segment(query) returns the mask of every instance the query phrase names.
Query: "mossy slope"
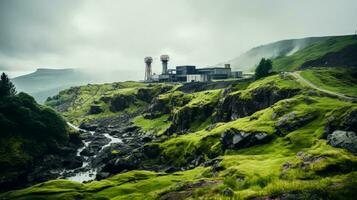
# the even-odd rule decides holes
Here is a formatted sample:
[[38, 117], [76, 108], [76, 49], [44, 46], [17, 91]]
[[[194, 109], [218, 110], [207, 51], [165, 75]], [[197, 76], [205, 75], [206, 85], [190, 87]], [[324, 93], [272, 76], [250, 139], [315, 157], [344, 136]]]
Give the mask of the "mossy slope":
[[[189, 198], [194, 199], [251, 199], [256, 197], [290, 199], [352, 199], [357, 186], [357, 157], [347, 150], [333, 147], [326, 143], [326, 126], [331, 118], [342, 118], [353, 110], [357, 110], [357, 104], [325, 96], [300, 85], [293, 79], [276, 75], [252, 83], [246, 87], [233, 86], [229, 89], [188, 94], [178, 91], [174, 88], [154, 98], [149, 107], [155, 104], [161, 109], [148, 110], [157, 112], [153, 115], [136, 117], [133, 122], [148, 133], [155, 134], [161, 138], [161, 142], [155, 144], [160, 147], [160, 154], [154, 161], [178, 167], [185, 166], [192, 169], [170, 174], [161, 172], [131, 171], [117, 175], [107, 179], [86, 184], [82, 184], [61, 180], [51, 181], [22, 190], [2, 194], [0, 197], [12, 199], [146, 199], [157, 199], [161, 197], [171, 199]], [[214, 125], [212, 119], [216, 114], [215, 109], [207, 119], [199, 118], [198, 122], [192, 121], [190, 130], [183, 133], [170, 133], [163, 131], [171, 125], [173, 116], [182, 109], [193, 108], [199, 108], [212, 102], [217, 105], [230, 95], [238, 95], [242, 98], [251, 99], [252, 92], [268, 86], [278, 90], [291, 89], [298, 89], [298, 94], [276, 101], [271, 105], [250, 115], [224, 122], [218, 120]], [[264, 133], [274, 138], [268, 143], [255, 145], [246, 148], [228, 149], [222, 148], [222, 136], [227, 130], [249, 134]], [[195, 166], [194, 162], [203, 161], [200, 166]], [[351, 86], [350, 90], [354, 90], [356, 86]]]

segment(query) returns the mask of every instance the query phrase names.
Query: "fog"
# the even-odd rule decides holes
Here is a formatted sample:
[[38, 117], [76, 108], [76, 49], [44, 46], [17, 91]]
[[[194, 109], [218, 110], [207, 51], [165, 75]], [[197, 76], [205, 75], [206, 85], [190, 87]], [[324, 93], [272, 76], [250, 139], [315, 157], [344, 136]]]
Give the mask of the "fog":
[[298, 1], [274, 0], [269, 1], [249, 0], [169, 0], [105, 0], [101, 1], [89, 0], [84, 1], [80, 0], [73, 1], [65, 0], [30, 0], [26, 1], [16, 0], [0, 0], [0, 71], [5, 71], [14, 76], [34, 70], [39, 67], [56, 68], [78, 68], [105, 78], [116, 76], [119, 80], [142, 79], [144, 75], [144, 66], [143, 57], [148, 56], [154, 57], [153, 71], [157, 73], [161, 72], [159, 56], [164, 53], [170, 55], [169, 67], [182, 64], [190, 64], [204, 67], [231, 60], [253, 47], [279, 40], [312, 36], [338, 35], [354, 33], [357, 28], [357, 23], [352, 19], [357, 19], [357, 2], [353, 0], [317, 0], [313, 1], [303, 0]]

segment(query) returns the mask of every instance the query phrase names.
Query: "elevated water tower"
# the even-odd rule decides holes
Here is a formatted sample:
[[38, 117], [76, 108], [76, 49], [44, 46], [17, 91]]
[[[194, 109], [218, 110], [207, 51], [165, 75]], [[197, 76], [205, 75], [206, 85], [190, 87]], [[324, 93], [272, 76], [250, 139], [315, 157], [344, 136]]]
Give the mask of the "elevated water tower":
[[168, 67], [169, 56], [167, 55], [162, 55], [161, 54], [160, 59], [162, 63], [162, 74], [168, 74], [168, 69], [167, 65]]
[[151, 64], [153, 60], [153, 58], [149, 56], [147, 57], [145, 57], [144, 60], [146, 64], [145, 71], [145, 79], [143, 80], [147, 81], [151, 80], [152, 74]]

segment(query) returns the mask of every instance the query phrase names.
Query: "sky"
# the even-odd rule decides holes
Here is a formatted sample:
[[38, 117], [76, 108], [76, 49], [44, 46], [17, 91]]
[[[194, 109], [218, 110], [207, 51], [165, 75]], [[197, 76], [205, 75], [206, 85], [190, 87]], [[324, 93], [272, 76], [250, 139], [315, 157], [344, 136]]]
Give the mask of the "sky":
[[204, 67], [230, 60], [253, 47], [284, 39], [299, 38], [313, 36], [319, 36], [353, 34], [357, 28], [357, 0], [301, 0], [297, 1], [275, 0], [119, 0], [0, 0], [0, 71], [7, 71], [13, 76], [30, 71], [40, 67], [53, 68], [78, 68], [97, 73], [115, 71], [124, 76], [129, 73], [136, 76], [129, 77], [142, 78], [144, 74], [144, 56], [150, 56], [154, 57], [153, 72], [161, 73], [161, 64], [159, 58], [160, 54], [168, 54], [170, 58], [169, 67], [188, 64]]

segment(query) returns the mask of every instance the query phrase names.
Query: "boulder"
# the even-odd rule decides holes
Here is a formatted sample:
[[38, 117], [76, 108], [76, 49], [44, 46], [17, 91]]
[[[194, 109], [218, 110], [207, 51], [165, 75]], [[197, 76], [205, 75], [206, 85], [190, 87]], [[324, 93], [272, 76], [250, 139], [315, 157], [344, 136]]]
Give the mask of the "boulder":
[[272, 138], [272, 136], [265, 133], [247, 133], [243, 132], [233, 129], [228, 129], [222, 134], [221, 141], [221, 146], [222, 150], [231, 149], [240, 149], [260, 144], [263, 144], [269, 142]]
[[331, 134], [327, 136], [328, 143], [334, 147], [337, 147], [346, 149], [351, 152], [355, 154], [357, 154], [357, 137], [355, 132], [351, 131], [346, 131], [336, 130]]
[[103, 108], [102, 110], [101, 106], [97, 105], [91, 105], [89, 110], [88, 113], [89, 114], [98, 114], [103, 112]]
[[149, 158], [157, 158], [159, 155], [161, 150], [159, 144], [153, 143], [145, 145], [144, 144], [143, 151], [144, 155]]
[[78, 156], [74, 156], [76, 157], [70, 158], [70, 157], [66, 159], [62, 162], [63, 167], [67, 169], [73, 169], [81, 167], [83, 163], [82, 158]]
[[342, 117], [338, 115], [331, 115], [331, 116], [327, 118], [327, 122], [325, 128], [325, 139], [326, 137], [326, 136], [336, 130], [352, 131], [356, 133], [357, 133], [357, 109], [354, 109], [348, 112], [344, 115]]
[[112, 174], [119, 173], [125, 170], [131, 170], [136, 169], [138, 168], [141, 161], [142, 160], [138, 157], [134, 155], [130, 155], [130, 156], [124, 158], [120, 158], [112, 160], [109, 161], [104, 167], [102, 171], [104, 172], [108, 172]]
[[83, 129], [89, 131], [95, 131], [97, 129], [98, 125], [99, 124], [89, 123], [83, 122], [85, 123], [81, 123], [79, 127], [81, 129]]
[[279, 133], [281, 133], [281, 130], [285, 130], [290, 132], [298, 129], [304, 126], [308, 123], [315, 119], [318, 116], [314, 113], [308, 113], [302, 116], [300, 116], [294, 111], [282, 116], [276, 123], [276, 128], [279, 129]]

